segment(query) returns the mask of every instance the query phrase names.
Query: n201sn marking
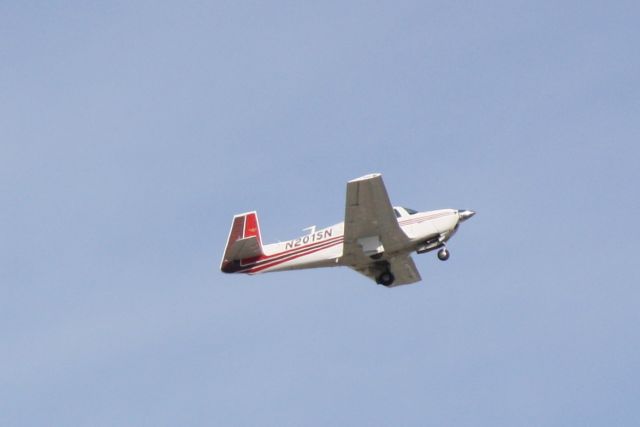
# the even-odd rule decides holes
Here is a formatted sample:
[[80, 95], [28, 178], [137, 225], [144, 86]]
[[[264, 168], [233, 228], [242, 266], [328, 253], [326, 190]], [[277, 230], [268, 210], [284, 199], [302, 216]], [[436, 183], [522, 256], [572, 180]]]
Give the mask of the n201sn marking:
[[333, 230], [331, 229], [327, 229], [323, 231], [320, 231], [286, 242], [285, 250], [296, 248], [306, 244], [311, 243], [325, 239], [332, 236]]

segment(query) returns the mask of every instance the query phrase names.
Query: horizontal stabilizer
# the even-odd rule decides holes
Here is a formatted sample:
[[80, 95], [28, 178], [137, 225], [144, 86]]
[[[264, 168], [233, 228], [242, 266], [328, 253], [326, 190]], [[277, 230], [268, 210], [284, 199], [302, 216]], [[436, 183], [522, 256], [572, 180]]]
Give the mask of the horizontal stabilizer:
[[239, 261], [244, 259], [257, 257], [263, 255], [263, 252], [257, 237], [252, 235], [251, 237], [243, 238], [236, 240], [230, 247], [225, 257], [228, 261]]

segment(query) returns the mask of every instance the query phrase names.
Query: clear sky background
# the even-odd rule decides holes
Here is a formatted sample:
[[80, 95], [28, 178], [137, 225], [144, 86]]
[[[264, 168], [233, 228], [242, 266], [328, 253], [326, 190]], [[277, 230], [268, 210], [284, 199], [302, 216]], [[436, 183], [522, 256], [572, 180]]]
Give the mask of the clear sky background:
[[[0, 426], [352, 425], [535, 426], [636, 425], [640, 416], [640, 295], [638, 265], [640, 94], [640, 7], [636, 1], [518, 2], [1, 2], [0, 15]], [[265, 241], [289, 240], [311, 225], [326, 226], [343, 220], [346, 181], [370, 172], [382, 172], [393, 203], [423, 210], [451, 207], [477, 210], [450, 243], [451, 259], [443, 264], [433, 253], [415, 257], [424, 280], [418, 284], [388, 290], [345, 268], [249, 276], [223, 275], [218, 269], [232, 215], [257, 209]]]

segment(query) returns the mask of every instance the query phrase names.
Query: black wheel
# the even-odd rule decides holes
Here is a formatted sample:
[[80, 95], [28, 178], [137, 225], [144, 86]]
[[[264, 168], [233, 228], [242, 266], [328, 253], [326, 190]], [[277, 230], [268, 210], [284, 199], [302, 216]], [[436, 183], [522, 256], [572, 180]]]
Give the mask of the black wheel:
[[387, 286], [388, 286], [392, 285], [395, 279], [394, 275], [389, 271], [386, 271], [381, 274], [378, 278], [377, 282], [382, 285]]
[[445, 248], [443, 248], [439, 250], [437, 254], [439, 260], [444, 261], [448, 260], [450, 256], [450, 255], [449, 251]]

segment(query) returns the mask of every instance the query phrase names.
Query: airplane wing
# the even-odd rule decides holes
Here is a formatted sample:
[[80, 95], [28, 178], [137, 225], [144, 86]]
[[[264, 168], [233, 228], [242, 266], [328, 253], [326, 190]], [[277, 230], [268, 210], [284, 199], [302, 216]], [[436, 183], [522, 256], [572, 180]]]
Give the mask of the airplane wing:
[[395, 275], [395, 280], [392, 286], [396, 286], [409, 284], [417, 282], [421, 280], [421, 277], [411, 256], [409, 255], [405, 255], [401, 256], [395, 257], [390, 260], [390, 271]]
[[[372, 174], [348, 182], [347, 187], [344, 232], [343, 263], [366, 275], [375, 279], [376, 272], [380, 272], [375, 260], [381, 253], [394, 254], [407, 246], [410, 241], [399, 225], [380, 174]], [[420, 276], [411, 258], [407, 256], [392, 257], [389, 261], [390, 266], [398, 284], [402, 281], [410, 283], [420, 280]]]
[[[421, 277], [411, 256], [409, 255], [400, 255], [389, 260], [389, 268], [395, 277], [395, 282], [389, 287], [411, 284], [420, 281]], [[356, 266], [351, 268], [375, 281], [380, 272], [375, 263], [370, 263], [370, 265], [357, 268]]]
[[407, 245], [408, 238], [399, 225], [380, 174], [372, 174], [348, 182], [347, 187], [344, 232], [344, 261], [349, 264], [367, 262], [371, 260], [370, 256], [381, 252], [392, 253]]

